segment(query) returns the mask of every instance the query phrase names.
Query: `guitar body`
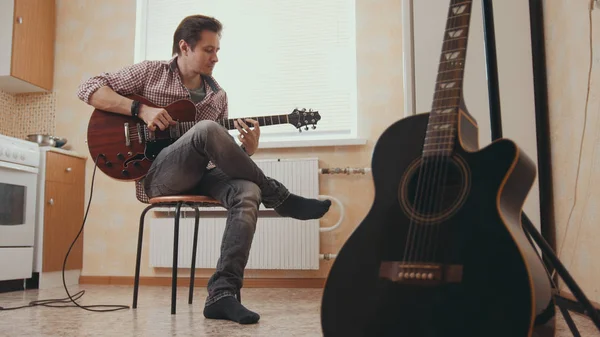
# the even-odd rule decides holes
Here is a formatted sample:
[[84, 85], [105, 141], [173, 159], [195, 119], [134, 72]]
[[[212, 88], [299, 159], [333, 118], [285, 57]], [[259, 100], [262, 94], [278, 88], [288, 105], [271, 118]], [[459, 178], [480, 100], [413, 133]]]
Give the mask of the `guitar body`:
[[[177, 124], [163, 130], [157, 129], [153, 131], [149, 130], [144, 121], [138, 118], [96, 109], [92, 112], [88, 125], [87, 142], [90, 154], [95, 161], [98, 157], [98, 168], [104, 173], [113, 179], [128, 181], [141, 179], [146, 175], [153, 161], [162, 150], [172, 144], [197, 123], [196, 116], [196, 106], [192, 101], [184, 99], [178, 100], [166, 106], [158, 106], [144, 97], [136, 94], [125, 96], [148, 106], [164, 108]], [[283, 124], [290, 124], [300, 131], [308, 130], [310, 125], [314, 130], [321, 117], [318, 111], [294, 109], [290, 114], [252, 117], [240, 117], [240, 119], [253, 119], [259, 122], [260, 127]], [[234, 119], [225, 119], [215, 121], [230, 131], [235, 128]]]
[[[511, 140], [499, 140], [479, 151], [477, 139], [477, 125], [461, 110], [459, 118], [458, 137], [452, 157], [454, 164], [442, 165], [441, 159], [424, 165], [422, 155], [429, 114], [421, 114], [403, 119], [390, 126], [380, 137], [373, 152], [372, 162], [375, 196], [371, 209], [340, 250], [327, 279], [322, 300], [321, 317], [324, 336], [475, 337], [501, 337], [554, 336], [554, 327], [543, 321], [552, 316], [554, 308], [549, 280], [540, 259], [521, 228], [522, 206], [535, 178], [536, 171], [533, 163]], [[415, 191], [419, 187], [442, 188], [428, 194], [439, 196], [438, 202], [427, 205], [420, 216], [413, 208]], [[446, 172], [447, 179], [441, 180], [434, 178], [445, 176], [441, 172]], [[398, 273], [404, 271], [405, 279], [398, 278]], [[446, 171], [436, 170], [445, 167]]]
[[[143, 120], [135, 117], [95, 109], [92, 114], [88, 126], [87, 141], [90, 154], [94, 160], [98, 157], [98, 168], [112, 178], [120, 180], [137, 180], [144, 177], [156, 157], [160, 151], [174, 142], [177, 138], [172, 136], [172, 127], [162, 131], [157, 128], [155, 132], [149, 132]], [[163, 108], [164, 108], [175, 121], [194, 123], [196, 111], [194, 104], [188, 100], [179, 100]], [[154, 107], [159, 107], [142, 96], [136, 95], [130, 95], [126, 97], [139, 101], [143, 104]], [[152, 133], [152, 139], [148, 139], [148, 133]]]

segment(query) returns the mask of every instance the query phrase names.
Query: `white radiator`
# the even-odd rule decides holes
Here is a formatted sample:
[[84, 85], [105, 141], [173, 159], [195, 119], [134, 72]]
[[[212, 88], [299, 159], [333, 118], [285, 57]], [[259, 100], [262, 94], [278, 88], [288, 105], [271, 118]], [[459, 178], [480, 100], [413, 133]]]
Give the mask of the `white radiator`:
[[[247, 267], [249, 269], [311, 269], [315, 270], [319, 268], [319, 220], [303, 221], [273, 216], [271, 211], [267, 217], [261, 212], [259, 217]], [[317, 158], [305, 159], [275, 159], [255, 161], [265, 174], [282, 182], [292, 193], [311, 198], [317, 198], [319, 194], [319, 175]], [[221, 242], [226, 220], [226, 211], [221, 207], [201, 208], [196, 268], [215, 268], [220, 251]], [[160, 218], [148, 217], [147, 222], [150, 228], [150, 266], [171, 268], [172, 263], [174, 208], [160, 210], [169, 212], [170, 216]], [[190, 268], [191, 262], [194, 216], [190, 208], [186, 208], [186, 212], [182, 214], [180, 225], [178, 263], [179, 268]], [[262, 204], [260, 209], [266, 210]]]

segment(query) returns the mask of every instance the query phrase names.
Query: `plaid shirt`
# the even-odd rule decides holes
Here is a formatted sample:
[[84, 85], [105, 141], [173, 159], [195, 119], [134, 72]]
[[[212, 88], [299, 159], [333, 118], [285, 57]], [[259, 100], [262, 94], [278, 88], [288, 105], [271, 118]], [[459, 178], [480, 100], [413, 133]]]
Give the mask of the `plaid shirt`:
[[[89, 96], [102, 86], [108, 86], [120, 95], [138, 94], [146, 98], [155, 104], [161, 106], [166, 106], [179, 99], [191, 99], [190, 95], [183, 83], [177, 68], [176, 57], [168, 61], [144, 61], [121, 69], [112, 73], [105, 73], [92, 77], [80, 85], [77, 95], [83, 101], [89, 104]], [[202, 76], [206, 85], [206, 97], [200, 102], [196, 104], [196, 121], [224, 119], [228, 118], [228, 106], [226, 93], [211, 76]]]
[[[82, 101], [88, 104], [90, 96], [101, 87], [107, 86], [120, 95], [137, 94], [160, 106], [166, 106], [177, 100], [184, 99], [192, 100], [190, 94], [184, 84], [177, 69], [176, 56], [167, 61], [143, 61], [111, 73], [106, 72], [90, 78], [82, 83], [78, 88], [77, 95]], [[213, 77], [204, 75], [203, 77], [205, 85], [206, 95], [204, 99], [196, 104], [196, 121], [224, 119], [228, 118], [228, 105], [226, 92], [222, 89]], [[141, 201], [147, 203], [148, 199], [143, 192], [142, 181], [136, 181], [137, 198]], [[215, 168], [214, 164], [209, 163], [208, 169]]]

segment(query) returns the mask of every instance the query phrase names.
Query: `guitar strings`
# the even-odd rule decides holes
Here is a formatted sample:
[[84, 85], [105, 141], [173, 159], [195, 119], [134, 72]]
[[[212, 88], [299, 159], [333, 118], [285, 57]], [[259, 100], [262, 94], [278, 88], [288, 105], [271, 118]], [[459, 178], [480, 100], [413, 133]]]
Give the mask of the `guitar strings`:
[[[446, 97], [453, 101], [451, 105], [452, 110], [448, 115], [452, 125], [449, 129], [448, 135], [445, 138], [453, 147], [458, 140], [458, 126], [460, 98], [464, 77], [464, 70], [467, 51], [469, 26], [472, 1], [468, 1], [461, 3], [466, 6], [464, 12], [457, 14], [453, 17], [455, 27], [459, 26], [464, 27], [464, 34], [459, 38], [452, 39], [449, 44], [457, 48], [451, 48], [453, 51], [460, 50], [461, 54], [457, 55], [457, 59], [453, 61], [450, 60], [445, 62], [446, 71], [450, 68], [453, 75], [453, 80], [458, 84], [450, 90], [445, 90]], [[438, 207], [434, 210], [435, 214], [441, 213], [443, 209], [448, 177], [448, 171], [452, 163], [452, 150], [449, 155], [443, 159], [441, 172], [437, 186], [442, 188], [438, 192]], [[440, 246], [439, 237], [442, 225], [438, 223], [431, 225], [432, 233], [428, 247], [428, 252], [431, 248], [431, 257], [427, 256], [432, 260], [436, 258], [437, 251]], [[457, 195], [450, 195], [451, 198], [460, 197]], [[462, 54], [462, 60], [458, 56]], [[463, 25], [463, 18], [466, 22]]]
[[[258, 121], [260, 126], [266, 126], [287, 123], [289, 123], [289, 117], [286, 115], [273, 115], [271, 116], [247, 117], [243, 119], [253, 119]], [[231, 119], [220, 119], [216, 121], [220, 125], [229, 129], [233, 129], [233, 121], [237, 119], [233, 118]], [[179, 125], [183, 132], [189, 131], [197, 122], [193, 121], [186, 121], [184, 122], [179, 122]], [[137, 135], [137, 125], [128, 127], [130, 134]], [[313, 124], [317, 121], [306, 121], [304, 125], [308, 125]], [[147, 125], [141, 126], [145, 129], [147, 129]], [[278, 119], [275, 123], [274, 118]]]
[[[438, 94], [437, 90], [441, 76], [439, 72], [434, 89], [434, 99], [429, 117], [428, 125], [425, 136], [421, 160], [418, 173], [414, 202], [413, 211], [417, 216], [424, 214], [422, 208], [422, 203], [425, 198], [423, 185], [427, 184], [423, 182], [428, 180], [425, 177], [429, 166], [429, 162], [427, 154], [429, 150], [427, 146], [428, 142], [427, 141], [428, 137], [436, 137], [439, 133], [435, 127], [431, 127], [432, 125], [436, 125], [434, 112], [436, 109], [436, 101]], [[408, 241], [405, 248], [405, 259], [406, 263], [417, 262], [419, 255], [422, 233], [422, 228], [426, 224], [419, 224], [420, 221], [415, 221], [414, 216], [410, 218], [409, 224]], [[442, 63], [443, 53], [443, 46], [439, 62]], [[446, 24], [446, 30], [448, 27], [448, 21]], [[432, 136], [428, 135], [431, 131]], [[406, 253], [408, 250], [408, 257]]]
[[[440, 88], [441, 80], [436, 81], [435, 92], [432, 112], [436, 110], [443, 113], [429, 114], [429, 125], [451, 125], [439, 132], [439, 128], [433, 128], [429, 130], [438, 141], [433, 148], [424, 147], [423, 155], [430, 151], [438, 151], [434, 156], [423, 156], [421, 164], [419, 169], [414, 208], [417, 213], [427, 216], [441, 211], [451, 153], [445, 153], [444, 147], [454, 144], [457, 119], [460, 96], [456, 97], [449, 93], [462, 88], [462, 80], [455, 77], [454, 82], [459, 81], [460, 85], [451, 89], [445, 88]], [[433, 260], [437, 251], [440, 227], [438, 223], [428, 224], [418, 224], [411, 216], [408, 235], [409, 239], [405, 248], [405, 262]], [[458, 68], [454, 67], [449, 70], [451, 62], [460, 62], [460, 59], [456, 61], [444, 61], [444, 52], [440, 58], [440, 72], [460, 72], [464, 69], [462, 65]], [[463, 15], [470, 20], [470, 1], [466, 1], [468, 7]], [[444, 104], [452, 99], [457, 99], [456, 104]], [[447, 20], [446, 31], [450, 29], [451, 21]], [[451, 16], [454, 0], [447, 15]], [[466, 39], [469, 34], [466, 35], [456, 40]], [[430, 183], [422, 183], [423, 178]], [[450, 19], [459, 21], [460, 17]], [[445, 111], [452, 108], [451, 112]], [[463, 50], [466, 50], [466, 42]], [[447, 43], [446, 38], [443, 43]], [[425, 137], [429, 137], [428, 132]]]
[[[431, 156], [427, 155], [429, 151], [435, 151], [435, 148], [432, 149], [428, 147], [427, 137], [431, 137], [438, 138], [440, 133], [439, 130], [439, 119], [441, 115], [434, 114], [441, 96], [444, 98], [444, 91], [440, 94], [438, 91], [439, 82], [442, 77], [440, 72], [437, 77], [434, 89], [434, 100], [432, 103], [432, 110], [429, 116], [429, 121], [425, 137], [422, 156], [417, 179], [417, 185], [415, 194], [414, 211], [419, 215], [428, 215], [422, 204], [427, 200], [428, 188], [433, 184], [425, 182], [430, 181], [431, 167], [436, 165], [431, 165]], [[416, 221], [411, 217], [409, 225], [409, 240], [406, 246], [408, 252], [407, 262], [416, 262], [422, 258], [422, 241], [426, 241], [425, 235], [423, 227], [427, 226], [424, 222]], [[440, 65], [443, 59], [443, 48], [439, 59]], [[449, 20], [445, 26], [448, 30]], [[437, 153], [433, 160], [435, 161]], [[433, 133], [430, 136], [429, 132]]]

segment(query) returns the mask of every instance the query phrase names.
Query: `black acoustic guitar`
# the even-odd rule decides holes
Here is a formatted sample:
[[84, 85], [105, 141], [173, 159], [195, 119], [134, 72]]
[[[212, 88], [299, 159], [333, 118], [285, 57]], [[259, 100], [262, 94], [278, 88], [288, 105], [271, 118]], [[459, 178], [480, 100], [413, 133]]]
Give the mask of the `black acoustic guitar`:
[[529, 241], [521, 225], [522, 207], [535, 178], [536, 168], [531, 159], [511, 140], [501, 139], [480, 150], [478, 142], [478, 126], [464, 105], [462, 92], [472, 1], [450, 0], [448, 15], [431, 112], [408, 117], [393, 124], [380, 136], [373, 152], [372, 162], [375, 196], [369, 213], [345, 242], [331, 268], [322, 297], [321, 320], [323, 336], [480, 337], [554, 336], [554, 305], [549, 277], [537, 252]]

